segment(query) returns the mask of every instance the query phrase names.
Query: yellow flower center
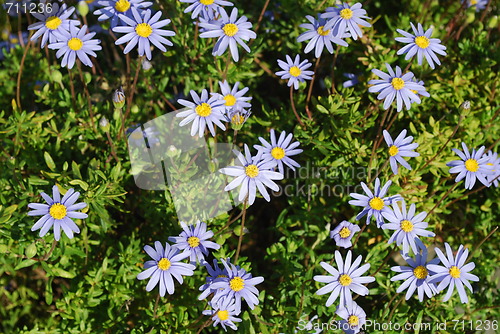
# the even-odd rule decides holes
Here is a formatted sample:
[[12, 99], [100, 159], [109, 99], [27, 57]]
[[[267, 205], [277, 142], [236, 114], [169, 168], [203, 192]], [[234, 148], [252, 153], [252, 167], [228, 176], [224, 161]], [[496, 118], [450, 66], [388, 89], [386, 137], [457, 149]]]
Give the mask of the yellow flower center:
[[63, 204], [57, 203], [56, 203], [52, 205], [51, 206], [49, 210], [49, 214], [55, 219], [59, 220], [65, 217], [67, 213], [67, 209], [66, 208]]
[[469, 171], [473, 172], [477, 172], [479, 168], [479, 166], [478, 162], [474, 159], [468, 159], [465, 163], [465, 168]]
[[62, 23], [62, 21], [59, 17], [55, 16], [51, 16], [45, 20], [45, 25], [48, 29], [53, 30], [57, 29]]
[[153, 30], [151, 26], [149, 24], [145, 23], [141, 23], [136, 26], [135, 30], [138, 36], [146, 38], [148, 37], [152, 34]]
[[399, 90], [400, 90], [405, 87], [405, 83], [403, 79], [399, 78], [393, 78], [391, 82], [391, 86], [392, 85], [394, 89]]
[[240, 277], [234, 277], [234, 278], [230, 280], [229, 284], [231, 289], [236, 292], [237, 292], [243, 289], [245, 284], [244, 285], [244, 280]]
[[413, 223], [408, 220], [404, 220], [402, 221], [401, 222], [401, 229], [405, 232], [410, 232], [412, 231], [414, 227]]
[[200, 3], [204, 5], [210, 5], [214, 3], [214, 0], [200, 0]]
[[397, 146], [393, 145], [389, 148], [389, 152], [390, 156], [394, 156], [398, 154], [399, 150]]
[[129, 1], [125, 0], [120, 0], [116, 2], [115, 7], [116, 10], [123, 13], [124, 12], [125, 12], [129, 9], [131, 5], [130, 5]]
[[470, 0], [470, 5], [472, 6], [477, 4], [477, 0]]
[[225, 105], [228, 106], [234, 106], [237, 100], [236, 99], [233, 95], [229, 94], [228, 94], [224, 97], [225, 103]]
[[245, 118], [240, 114], [238, 113], [232, 116], [231, 123], [235, 125], [240, 125], [244, 123], [245, 122]]
[[237, 33], [239, 30], [236, 24], [230, 23], [224, 25], [223, 30], [226, 35], [230, 37], [232, 37], [237, 34]]
[[271, 150], [271, 154], [273, 158], [279, 160], [285, 157], [285, 150], [283, 148], [279, 147], [275, 147]]
[[[218, 318], [222, 321], [224, 321], [228, 319], [229, 318], [229, 314], [227, 310], [220, 310], [222, 311], [218, 311], [217, 314]], [[204, 0], [199, 1], [201, 2]]]
[[289, 72], [292, 76], [297, 77], [301, 74], [301, 70], [296, 66], [294, 66], [289, 69]]
[[345, 274], [342, 274], [339, 279], [339, 283], [343, 286], [347, 286], [351, 284], [352, 283], [352, 279], [349, 275]]
[[358, 316], [354, 315], [350, 315], [352, 316], [349, 316], [348, 320], [347, 320], [350, 326], [357, 326], [359, 321], [359, 320]]
[[257, 166], [253, 164], [252, 164], [245, 167], [245, 173], [248, 177], [253, 178], [257, 177], [259, 173], [259, 170]]
[[330, 30], [323, 30], [324, 26], [321, 26], [317, 28], [317, 33], [321, 36], [327, 36], [330, 32]]
[[341, 238], [346, 238], [350, 236], [351, 234], [351, 232], [348, 227], [344, 227], [340, 230], [339, 234]]
[[461, 273], [458, 267], [456, 266], [452, 266], [449, 270], [449, 274], [454, 278], [458, 278], [460, 277], [460, 273]]
[[373, 197], [369, 202], [370, 207], [375, 210], [381, 210], [384, 206], [384, 201], [379, 197]]
[[415, 38], [415, 44], [419, 47], [423, 49], [425, 49], [430, 46], [430, 42], [428, 38], [424, 36], [419, 36]]
[[206, 103], [201, 103], [203, 104], [198, 105], [195, 109], [196, 114], [202, 117], [207, 117], [212, 113], [212, 109], [210, 105]]
[[171, 262], [166, 258], [162, 258], [158, 263], [158, 267], [162, 270], [164, 271], [169, 269], [171, 265]]
[[78, 38], [71, 38], [68, 42], [67, 44], [70, 49], [76, 51], [80, 50], [82, 48], [83, 44], [82, 40]]
[[226, 275], [220, 274], [222, 275], [218, 275], [217, 278], [225, 278], [228, 276]]
[[187, 241], [189, 245], [191, 248], [195, 248], [199, 246], [200, 242], [200, 239], [197, 237], [191, 236], [193, 237], [189, 237]]
[[413, 271], [415, 277], [419, 279], [424, 279], [428, 276], [428, 272], [426, 268], [423, 266], [417, 266]]
[[348, 20], [349, 19], [353, 16], [353, 12], [352, 10], [348, 8], [345, 8], [341, 10], [340, 13], [341, 18]]

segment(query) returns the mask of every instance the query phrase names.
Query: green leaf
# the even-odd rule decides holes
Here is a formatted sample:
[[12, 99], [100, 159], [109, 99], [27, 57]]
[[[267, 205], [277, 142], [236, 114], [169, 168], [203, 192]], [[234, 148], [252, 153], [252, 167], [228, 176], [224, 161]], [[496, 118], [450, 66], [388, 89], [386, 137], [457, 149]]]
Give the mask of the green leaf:
[[47, 165], [50, 170], [53, 171], [56, 169], [56, 166], [52, 158], [48, 152], [46, 150], [44, 153], [44, 158]]
[[38, 262], [32, 259], [26, 259], [19, 263], [14, 269], [15, 270], [17, 270], [28, 267]]

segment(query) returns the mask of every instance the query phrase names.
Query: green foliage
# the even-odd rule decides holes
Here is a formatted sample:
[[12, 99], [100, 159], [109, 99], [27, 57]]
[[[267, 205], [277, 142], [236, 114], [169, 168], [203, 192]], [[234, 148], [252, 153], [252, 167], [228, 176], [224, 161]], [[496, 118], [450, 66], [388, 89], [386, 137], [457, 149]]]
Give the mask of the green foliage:
[[[442, 302], [442, 293], [421, 303], [415, 296], [407, 301], [396, 290], [400, 283], [389, 281], [395, 274], [389, 269], [402, 260], [387, 242], [390, 234], [370, 223], [362, 232], [352, 251], [371, 264], [368, 275], [376, 274], [376, 282], [368, 285], [371, 295], [355, 300], [366, 310], [367, 318], [380, 323], [432, 323], [434, 333], [472, 332], [486, 328], [486, 322], [500, 319], [498, 231], [483, 241], [499, 225], [500, 188], [465, 190], [463, 181], [447, 195], [455, 180], [445, 163], [456, 159], [452, 149], [464, 142], [470, 147], [484, 146], [499, 153], [499, 32], [497, 24], [498, 4], [493, 1], [485, 14], [460, 7], [460, 1], [367, 1], [365, 7], [374, 27], [363, 29], [364, 37], [357, 41], [349, 40], [349, 47], [339, 47], [336, 56], [324, 52], [316, 68], [311, 101], [307, 98], [310, 82], [301, 85], [292, 98], [305, 126], [301, 128], [291, 109], [288, 87], [272, 73], [279, 70], [276, 60], [299, 53], [314, 63], [313, 54], [303, 55], [304, 43], [296, 43], [306, 16], [322, 12], [334, 1], [233, 1], [257, 28], [257, 40], [250, 42], [250, 55], [241, 50], [238, 64], [210, 54], [216, 40], [199, 38], [199, 32], [180, 1], [155, 1], [155, 8], [171, 19], [177, 33], [165, 55], [155, 49], [151, 70], [140, 70], [132, 104], [115, 111], [111, 100], [113, 91], [123, 85], [128, 97], [136, 69], [141, 66], [135, 50], [125, 57], [108, 32], [98, 34], [103, 46], [92, 68], [83, 68], [83, 73], [61, 67], [53, 51], [40, 50], [39, 44], [18, 45], [5, 53], [0, 65], [0, 242], [0, 333], [196, 333], [209, 324], [201, 312], [209, 307], [197, 299], [207, 271], [201, 266], [156, 305], [157, 288], [148, 294], [144, 282], [136, 279], [148, 257], [142, 247], [181, 233], [170, 192], [140, 190], [133, 181], [124, 129], [153, 119], [180, 107], [175, 101], [193, 90], [219, 91], [218, 82], [227, 79], [229, 83], [242, 82], [252, 97], [253, 113], [235, 139], [239, 146], [259, 144], [258, 136], [267, 138], [270, 128], [292, 132], [305, 151], [297, 158], [303, 168], [286, 172], [282, 193], [269, 203], [259, 198], [247, 211], [239, 265], [266, 280], [258, 286], [260, 305], [242, 312], [239, 333], [293, 333], [296, 327], [319, 315], [313, 323], [339, 320], [334, 306], [325, 307], [327, 297], [314, 294], [320, 286], [312, 276], [325, 274], [319, 262], [330, 262], [337, 247], [328, 234], [342, 220], [354, 221], [359, 209], [348, 204], [350, 192], [361, 192], [359, 184], [379, 176], [382, 181], [393, 180], [392, 192], [417, 205], [417, 211], [432, 212], [426, 221], [437, 236], [423, 241], [429, 246], [443, 248], [446, 241], [456, 250], [461, 243], [470, 249], [478, 278], [468, 304], [462, 305], [456, 293], [448, 302]], [[367, 81], [374, 78], [370, 69], [384, 69], [384, 62], [404, 68], [410, 63], [395, 53], [403, 45], [395, 41], [397, 27], [407, 31], [411, 22], [434, 28], [433, 38], [441, 38], [448, 54], [435, 70], [414, 61], [409, 68], [422, 80], [431, 96], [399, 113], [391, 111], [383, 125], [384, 111], [375, 94], [368, 93]], [[64, 234], [53, 250], [53, 231], [41, 238], [31, 230], [36, 218], [27, 216], [29, 202], [41, 203], [40, 191], [48, 192], [56, 184], [63, 195], [70, 187], [81, 193], [88, 219], [76, 221], [82, 232], [69, 240]], [[388, 156], [384, 141], [372, 152], [382, 129], [390, 126], [393, 136], [406, 128], [418, 144], [419, 157], [410, 159], [412, 170], [401, 169], [395, 177], [386, 163]], [[241, 230], [241, 207], [207, 222], [221, 248], [213, 256], [234, 258]], [[2, 27], [15, 33], [26, 31], [28, 20], [25, 14], [18, 18], [1, 13]], [[342, 86], [344, 72], [364, 75], [361, 83], [349, 89]], [[218, 132], [216, 142], [234, 142], [233, 131]], [[193, 169], [186, 172], [172, 171], [187, 179], [200, 171]], [[472, 103], [469, 111], [459, 107], [466, 99]], [[90, 25], [97, 23], [95, 15], [86, 15]], [[98, 125], [103, 118], [109, 119], [109, 128]], [[220, 328], [208, 327], [203, 332], [219, 332]], [[435, 327], [446, 322], [446, 331]], [[306, 108], [312, 112], [312, 120], [307, 117]]]

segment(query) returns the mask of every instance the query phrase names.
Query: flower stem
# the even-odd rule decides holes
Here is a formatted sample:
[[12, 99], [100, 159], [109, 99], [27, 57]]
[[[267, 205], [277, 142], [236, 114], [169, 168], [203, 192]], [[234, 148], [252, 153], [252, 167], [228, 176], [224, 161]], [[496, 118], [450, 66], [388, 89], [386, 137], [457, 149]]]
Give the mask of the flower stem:
[[479, 244], [475, 247], [473, 248], [468, 257], [466, 261], [466, 263], [479, 248], [480, 250], [480, 248], [485, 241], [489, 238], [498, 230], [499, 226], [496, 226]]
[[312, 95], [312, 91], [314, 83], [316, 76], [317, 69], [319, 65], [321, 57], [321, 56], [317, 58], [314, 68], [314, 73], [311, 80], [309, 87], [307, 96], [306, 101], [306, 106], [305, 108], [309, 119], [312, 119], [312, 114], [310, 110], [309, 109], [309, 103]]
[[447, 192], [434, 206], [429, 212], [427, 216], [430, 216], [437, 207], [440, 203], [441, 204], [444, 199], [456, 188], [459, 183], [455, 183]]
[[160, 294], [158, 294], [158, 295], [155, 302], [154, 311], [154, 317], [155, 319], [159, 316], [157, 316], [157, 311], [160, 298]]
[[77, 61], [77, 67], [79, 72], [80, 78], [84, 86], [84, 92], [87, 98], [87, 101], [88, 107], [91, 123], [92, 129], [96, 132], [94, 121], [94, 115], [91, 102], [91, 99], [87, 84], [84, 77], [83, 72], [81, 68], [81, 63], [79, 59]]
[[371, 168], [376, 149], [378, 148], [379, 138], [381, 137], [382, 131], [383, 126], [389, 112], [392, 108], [392, 106], [385, 110], [385, 111], [382, 117], [382, 119], [380, 123], [377, 135], [375, 140], [374, 143], [368, 166], [368, 180], [371, 180]]
[[53, 252], [57, 244], [57, 242], [58, 241], [54, 240], [50, 249], [49, 252], [47, 252], [41, 260], [42, 261], [46, 261], [50, 256]]
[[247, 206], [248, 196], [247, 196], [244, 201], [243, 206], [242, 220], [240, 229], [240, 233], [238, 243], [237, 249], [235, 257], [235, 263], [237, 263], [239, 255], [241, 248], [244, 227], [246, 215]]
[[294, 85], [290, 86], [290, 97], [292, 109], [299, 123], [302, 127], [306, 127], [305, 126], [304, 124], [300, 118], [299, 114], [298, 114], [294, 103], [293, 94], [293, 86]]
[[136, 66], [136, 72], [134, 78], [127, 100], [127, 107], [126, 111], [119, 135], [121, 135], [125, 136], [125, 120], [127, 119], [130, 112], [133, 99], [135, 92], [137, 82], [139, 74], [141, 68], [141, 64], [144, 57], [145, 56], [141, 56], [138, 61]]

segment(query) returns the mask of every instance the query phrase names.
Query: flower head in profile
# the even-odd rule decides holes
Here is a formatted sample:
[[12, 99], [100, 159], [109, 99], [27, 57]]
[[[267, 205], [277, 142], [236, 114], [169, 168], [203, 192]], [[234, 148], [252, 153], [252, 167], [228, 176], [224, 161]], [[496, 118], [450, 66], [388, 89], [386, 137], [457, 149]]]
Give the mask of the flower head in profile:
[[397, 293], [400, 293], [406, 289], [407, 289], [405, 299], [407, 300], [417, 291], [419, 301], [422, 302], [425, 294], [429, 299], [438, 292], [437, 291], [435, 284], [429, 282], [431, 275], [436, 273], [429, 269], [429, 265], [435, 265], [439, 263], [439, 259], [437, 258], [427, 261], [428, 254], [427, 252], [427, 248], [424, 247], [422, 253], [416, 253], [414, 259], [403, 252], [401, 254], [409, 266], [393, 266], [391, 270], [400, 274], [397, 275], [391, 278], [391, 281], [405, 280], [397, 289]]
[[441, 40], [433, 38], [430, 38], [432, 34], [432, 28], [430, 28], [424, 32], [422, 25], [418, 22], [418, 29], [410, 22], [414, 34], [409, 33], [400, 29], [396, 30], [405, 37], [395, 37], [396, 42], [409, 43], [397, 52], [398, 56], [406, 53], [405, 60], [412, 58], [416, 53], [419, 66], [422, 64], [422, 59], [424, 56], [432, 70], [435, 68], [434, 61], [437, 65], [441, 65], [436, 53], [444, 56], [447, 55], [445, 51], [446, 47], [440, 44]]
[[[213, 268], [207, 261], [202, 261], [202, 263], [206, 268], [209, 274], [206, 278], [206, 283], [198, 289], [203, 292], [201, 294], [198, 298], [200, 300], [207, 298], [211, 293], [217, 293], [218, 289], [212, 288], [212, 283], [216, 281], [216, 279], [223, 278], [227, 278], [229, 274], [225, 266], [219, 267], [217, 259], [213, 259]], [[226, 260], [229, 261], [229, 259]]]
[[242, 311], [238, 309], [234, 299], [230, 298], [225, 298], [216, 303], [210, 303], [213, 309], [211, 310], [204, 310], [201, 314], [212, 316], [213, 324], [214, 328], [215, 327], [220, 324], [226, 332], [227, 330], [226, 326], [232, 328], [233, 330], [237, 330], [237, 327], [235, 323], [243, 321], [235, 316], [239, 315]]
[[200, 16], [207, 20], [213, 20], [218, 13], [222, 6], [233, 6], [233, 3], [223, 0], [179, 0], [183, 3], [187, 3], [191, 4], [184, 10], [184, 13], [192, 12], [191, 17], [193, 20]]
[[278, 185], [273, 180], [282, 180], [284, 175], [272, 170], [277, 164], [273, 161], [267, 161], [262, 159], [262, 153], [258, 153], [256, 156], [252, 156], [246, 143], [244, 147], [245, 152], [244, 156], [241, 152], [234, 150], [241, 165], [229, 166], [221, 169], [220, 172], [226, 175], [236, 177], [223, 190], [228, 191], [240, 186], [238, 201], [243, 202], [248, 196], [248, 205], [252, 205], [255, 200], [257, 189], [262, 196], [269, 202], [270, 200], [270, 196], [266, 188], [267, 187], [275, 191], [279, 190]]
[[28, 26], [28, 30], [36, 30], [36, 31], [31, 38], [31, 41], [36, 41], [42, 35], [41, 47], [43, 48], [47, 42], [52, 43], [57, 42], [56, 32], [61, 33], [69, 31], [70, 26], [76, 26], [80, 25], [80, 21], [68, 19], [76, 9], [73, 7], [67, 8], [66, 4], [64, 4], [59, 7], [59, 3], [55, 2], [52, 7], [51, 11], [45, 11], [41, 13], [35, 12], [31, 12], [32, 15], [40, 21]]
[[462, 0], [462, 3], [467, 2], [467, 6], [468, 8], [473, 7], [475, 7], [476, 12], [478, 12], [481, 10], [485, 9], [487, 5], [489, 0]]
[[415, 214], [416, 208], [415, 204], [411, 204], [408, 211], [406, 209], [406, 204], [404, 200], [402, 200], [402, 209], [399, 208], [398, 203], [393, 203], [393, 209], [382, 213], [383, 217], [389, 221], [389, 223], [383, 224], [381, 228], [395, 231], [388, 242], [390, 244], [395, 241], [398, 246], [403, 246], [403, 253], [408, 255], [410, 246], [415, 255], [416, 254], [425, 247], [419, 238], [419, 236], [430, 237], [435, 237], [434, 233], [426, 230], [428, 223], [423, 221], [427, 215], [427, 212], [422, 212], [416, 215]]
[[431, 276], [429, 282], [439, 284], [437, 287], [438, 293], [449, 287], [443, 301], [449, 300], [453, 293], [455, 287], [456, 287], [462, 303], [467, 303], [468, 299], [464, 284], [473, 293], [473, 289], [469, 281], [479, 281], [479, 278], [475, 275], [470, 273], [475, 267], [474, 261], [466, 264], [465, 263], [469, 253], [468, 249], [462, 246], [461, 244], [455, 257], [449, 244], [445, 242], [446, 256], [440, 249], [436, 247], [435, 250], [442, 264], [442, 265], [431, 264], [427, 265], [429, 269], [435, 272], [435, 274]]
[[383, 218], [382, 213], [390, 211], [389, 205], [393, 204], [396, 201], [402, 200], [402, 196], [397, 195], [386, 198], [386, 194], [393, 181], [389, 181], [380, 189], [380, 182], [379, 178], [376, 178], [374, 192], [372, 193], [365, 183], [361, 182], [361, 185], [366, 194], [364, 195], [353, 193], [349, 195], [355, 199], [349, 201], [349, 204], [363, 207], [363, 209], [356, 217], [356, 221], [367, 215], [366, 223], [370, 224], [370, 217], [375, 216], [378, 227], [380, 227], [383, 223]]
[[357, 75], [353, 73], [343, 73], [343, 74], [348, 80], [344, 82], [343, 83], [343, 87], [346, 88], [352, 87], [357, 84], [360, 83], [361, 79], [361, 75]]
[[396, 65], [396, 71], [394, 71], [390, 65], [386, 63], [386, 67], [389, 73], [389, 75], [377, 69], [371, 71], [382, 79], [371, 80], [367, 83], [374, 86], [369, 87], [369, 92], [377, 92], [380, 94], [376, 97], [379, 101], [384, 99], [384, 109], [388, 109], [396, 97], [397, 105], [397, 112], [401, 111], [404, 103], [408, 111], [410, 109], [412, 102], [420, 103], [421, 101], [417, 94], [419, 91], [426, 90], [423, 86], [413, 81], [414, 74], [411, 71], [403, 75], [400, 67]]
[[73, 67], [77, 58], [85, 65], [91, 67], [93, 66], [92, 62], [88, 56], [98, 57], [94, 51], [102, 50], [102, 47], [99, 45], [101, 41], [97, 39], [92, 39], [96, 33], [86, 33], [87, 29], [85, 25], [81, 28], [71, 25], [68, 31], [64, 31], [55, 33], [59, 41], [57, 42], [49, 44], [48, 48], [57, 50], [56, 55], [57, 59], [62, 57], [61, 66], [70, 69]]
[[447, 163], [447, 167], [451, 167], [449, 171], [451, 174], [455, 173], [459, 173], [454, 182], [458, 182], [465, 178], [465, 189], [473, 189], [477, 178], [485, 186], [489, 187], [491, 184], [486, 177], [495, 173], [492, 165], [488, 165], [489, 158], [483, 155], [485, 148], [483, 145], [477, 152], [474, 148], [470, 153], [464, 141], [462, 144], [463, 152], [458, 149], [452, 149], [460, 158], [462, 160], [455, 160]]
[[120, 14], [120, 17], [126, 26], [117, 26], [112, 29], [114, 32], [125, 33], [125, 35], [116, 40], [115, 44], [118, 45], [128, 43], [123, 52], [126, 54], [130, 52], [134, 47], [138, 45], [138, 53], [141, 57], [145, 54], [147, 59], [151, 60], [152, 56], [151, 51], [151, 43], [163, 52], [167, 52], [164, 44], [171, 47], [173, 43], [164, 37], [174, 36], [176, 34], [173, 31], [161, 29], [170, 23], [170, 19], [160, 20], [162, 13], [158, 12], [153, 15], [150, 9], [144, 10], [142, 15], [134, 8], [132, 8], [132, 18]]
[[219, 85], [221, 89], [221, 94], [213, 93], [225, 102], [224, 106], [225, 106], [227, 111], [234, 110], [239, 110], [244, 109], [251, 108], [251, 103], [248, 102], [253, 98], [245, 96], [249, 89], [248, 87], [244, 87], [241, 89], [239, 89], [240, 82], [236, 82], [232, 88], [231, 88], [229, 84], [225, 79], [224, 83], [219, 81]]
[[347, 221], [342, 221], [334, 230], [330, 232], [330, 238], [334, 239], [337, 246], [345, 248], [348, 248], [352, 246], [351, 240], [355, 233], [360, 231], [360, 227]]
[[336, 314], [343, 319], [339, 322], [340, 328], [342, 328], [346, 334], [352, 334], [359, 333], [363, 326], [366, 322], [366, 313], [357, 303], [353, 301], [350, 305], [345, 305], [347, 306], [337, 308]]
[[147, 245], [143, 248], [149, 256], [153, 259], [145, 262], [144, 267], [146, 270], [137, 275], [137, 279], [142, 280], [150, 278], [145, 291], [151, 291], [159, 282], [160, 286], [159, 291], [161, 297], [165, 296], [165, 293], [173, 294], [175, 289], [174, 285], [173, 276], [181, 285], [183, 282], [183, 276], [193, 276], [195, 267], [194, 265], [181, 262], [185, 258], [190, 257], [188, 252], [179, 253], [179, 249], [172, 247], [166, 242], [164, 248], [162, 242], [156, 241], [153, 247]]
[[254, 145], [254, 148], [258, 150], [262, 155], [262, 159], [266, 161], [272, 161], [276, 163], [281, 174], [284, 174], [284, 169], [283, 164], [287, 165], [290, 169], [295, 170], [295, 167], [300, 167], [300, 165], [294, 160], [289, 157], [302, 153], [302, 149], [296, 148], [301, 144], [298, 141], [292, 142], [293, 136], [292, 132], [287, 135], [286, 131], [282, 131], [277, 141], [274, 129], [271, 129], [270, 134], [270, 143], [261, 137], [259, 139], [263, 146], [258, 145]]
[[96, 2], [96, 6], [103, 7], [93, 12], [94, 15], [99, 16], [98, 21], [103, 21], [110, 20], [111, 29], [119, 25], [124, 25], [125, 23], [120, 15], [123, 15], [133, 20], [134, 16], [132, 10], [139, 12], [153, 5], [153, 2], [142, 2], [145, 0], [100, 0]]
[[411, 166], [407, 163], [404, 157], [416, 157], [421, 154], [413, 151], [420, 145], [417, 143], [412, 143], [414, 137], [410, 136], [406, 137], [407, 130], [404, 128], [394, 141], [391, 136], [387, 130], [383, 130], [383, 135], [386, 142], [388, 146], [389, 157], [391, 168], [394, 174], [398, 174], [398, 167], [397, 163], [401, 164], [404, 167], [411, 170]]
[[200, 36], [202, 38], [210, 38], [217, 37], [218, 39], [214, 47], [213, 52], [213, 56], [222, 56], [229, 46], [232, 57], [235, 62], [239, 61], [238, 44], [247, 52], [250, 52], [250, 48], [244, 42], [256, 38], [255, 32], [251, 31], [252, 25], [249, 21], [248, 23], [246, 16], [242, 16], [238, 19], [238, 9], [234, 7], [229, 17], [226, 11], [222, 8], [219, 9], [220, 17], [215, 23], [207, 22], [201, 22], [199, 27], [206, 29]]
[[241, 311], [241, 300], [244, 299], [250, 309], [254, 309], [255, 305], [259, 304], [258, 296], [259, 292], [255, 286], [256, 285], [262, 283], [265, 279], [262, 277], [252, 277], [252, 274], [247, 272], [246, 270], [236, 266], [228, 261], [228, 262], [221, 258], [221, 260], [228, 274], [228, 277], [222, 277], [216, 280], [212, 283], [211, 287], [218, 290], [211, 301], [212, 305], [218, 304], [223, 299], [233, 299], [235, 303], [235, 311]]
[[486, 177], [487, 181], [491, 184], [494, 184], [496, 188], [497, 187], [499, 186], [500, 178], [500, 158], [497, 153], [492, 151], [488, 151], [487, 153], [484, 153], [483, 157], [487, 157], [488, 159], [485, 165], [490, 166], [491, 170], [492, 168], [492, 173], [491, 174], [487, 174]]
[[191, 136], [195, 136], [197, 132], [200, 138], [202, 138], [207, 126], [212, 136], [215, 136], [215, 131], [214, 124], [218, 126], [221, 130], [226, 130], [225, 125], [221, 122], [225, 120], [224, 110], [225, 112], [224, 100], [220, 100], [216, 95], [209, 98], [209, 95], [206, 89], [203, 89], [201, 95], [198, 95], [195, 91], [191, 90], [190, 92], [193, 102], [182, 99], [180, 99], [176, 102], [188, 108], [188, 110], [182, 111], [175, 116], [184, 118], [178, 125], [183, 126], [192, 122], [191, 131]]
[[[333, 34], [332, 30], [323, 30], [327, 20], [320, 18], [317, 20], [313, 17], [307, 14], [306, 19], [311, 23], [302, 24], [298, 26], [302, 28], [308, 29], [308, 31], [304, 32], [297, 38], [297, 42], [309, 41], [304, 51], [306, 53], [308, 53], [314, 49], [316, 58], [320, 57], [322, 52], [325, 47], [332, 55], [334, 51], [333, 44], [335, 44], [347, 47], [349, 45], [345, 41], [338, 37]], [[351, 35], [347, 35], [344, 37], [348, 37]]]
[[177, 237], [169, 237], [168, 240], [175, 243], [173, 246], [190, 254], [190, 262], [202, 262], [209, 253], [208, 249], [212, 249], [216, 250], [220, 248], [220, 244], [207, 240], [215, 234], [211, 231], [207, 231], [207, 224], [198, 220], [195, 225], [188, 225], [184, 222], [180, 222], [183, 232]]
[[52, 226], [54, 229], [54, 237], [56, 241], [59, 241], [62, 229], [69, 238], [73, 238], [74, 234], [72, 233], [80, 233], [80, 230], [72, 219], [83, 219], [88, 217], [87, 214], [75, 211], [85, 208], [88, 204], [84, 203], [76, 203], [80, 194], [79, 192], [75, 192], [72, 188], [67, 191], [65, 195], [61, 198], [58, 187], [55, 184], [52, 189], [52, 198], [43, 192], [40, 194], [47, 203], [48, 204], [32, 203], [28, 204], [29, 209], [30, 208], [35, 210], [28, 212], [28, 216], [42, 216], [34, 225], [30, 230], [35, 231], [41, 228], [40, 237], [43, 237], [49, 230]]
[[240, 131], [243, 126], [243, 125], [251, 115], [253, 113], [249, 110], [246, 110], [242, 108], [240, 109], [233, 109], [235, 108], [226, 111], [226, 120], [230, 123], [232, 128], [235, 130]]
[[370, 276], [360, 276], [363, 274], [370, 268], [370, 264], [366, 263], [360, 267], [362, 256], [358, 256], [352, 264], [352, 254], [349, 249], [345, 261], [343, 261], [340, 251], [335, 251], [335, 259], [338, 269], [325, 262], [321, 262], [320, 265], [331, 275], [317, 275], [313, 277], [315, 281], [328, 284], [320, 289], [315, 293], [318, 295], [323, 295], [329, 293], [331, 293], [326, 303], [327, 307], [333, 304], [340, 295], [340, 301], [339, 308], [346, 307], [352, 304], [352, 292], [363, 296], [369, 294], [369, 290], [363, 284], [375, 281], [375, 278]]
[[315, 72], [306, 70], [313, 65], [306, 59], [301, 62], [300, 57], [298, 54], [293, 61], [289, 55], [286, 55], [286, 62], [278, 59], [278, 63], [282, 70], [275, 73], [277, 75], [281, 77], [281, 79], [288, 80], [288, 85], [289, 87], [293, 85], [296, 90], [299, 88], [299, 83], [307, 80], [311, 80]]
[[349, 32], [354, 40], [363, 36], [362, 30], [359, 26], [370, 27], [372, 25], [363, 19], [371, 19], [366, 14], [366, 10], [362, 9], [362, 3], [357, 3], [351, 6], [345, 2], [333, 8], [327, 9], [327, 12], [322, 14], [321, 17], [325, 19], [330, 19], [325, 26], [324, 29], [332, 29], [334, 34], [337, 36], [342, 36]]

